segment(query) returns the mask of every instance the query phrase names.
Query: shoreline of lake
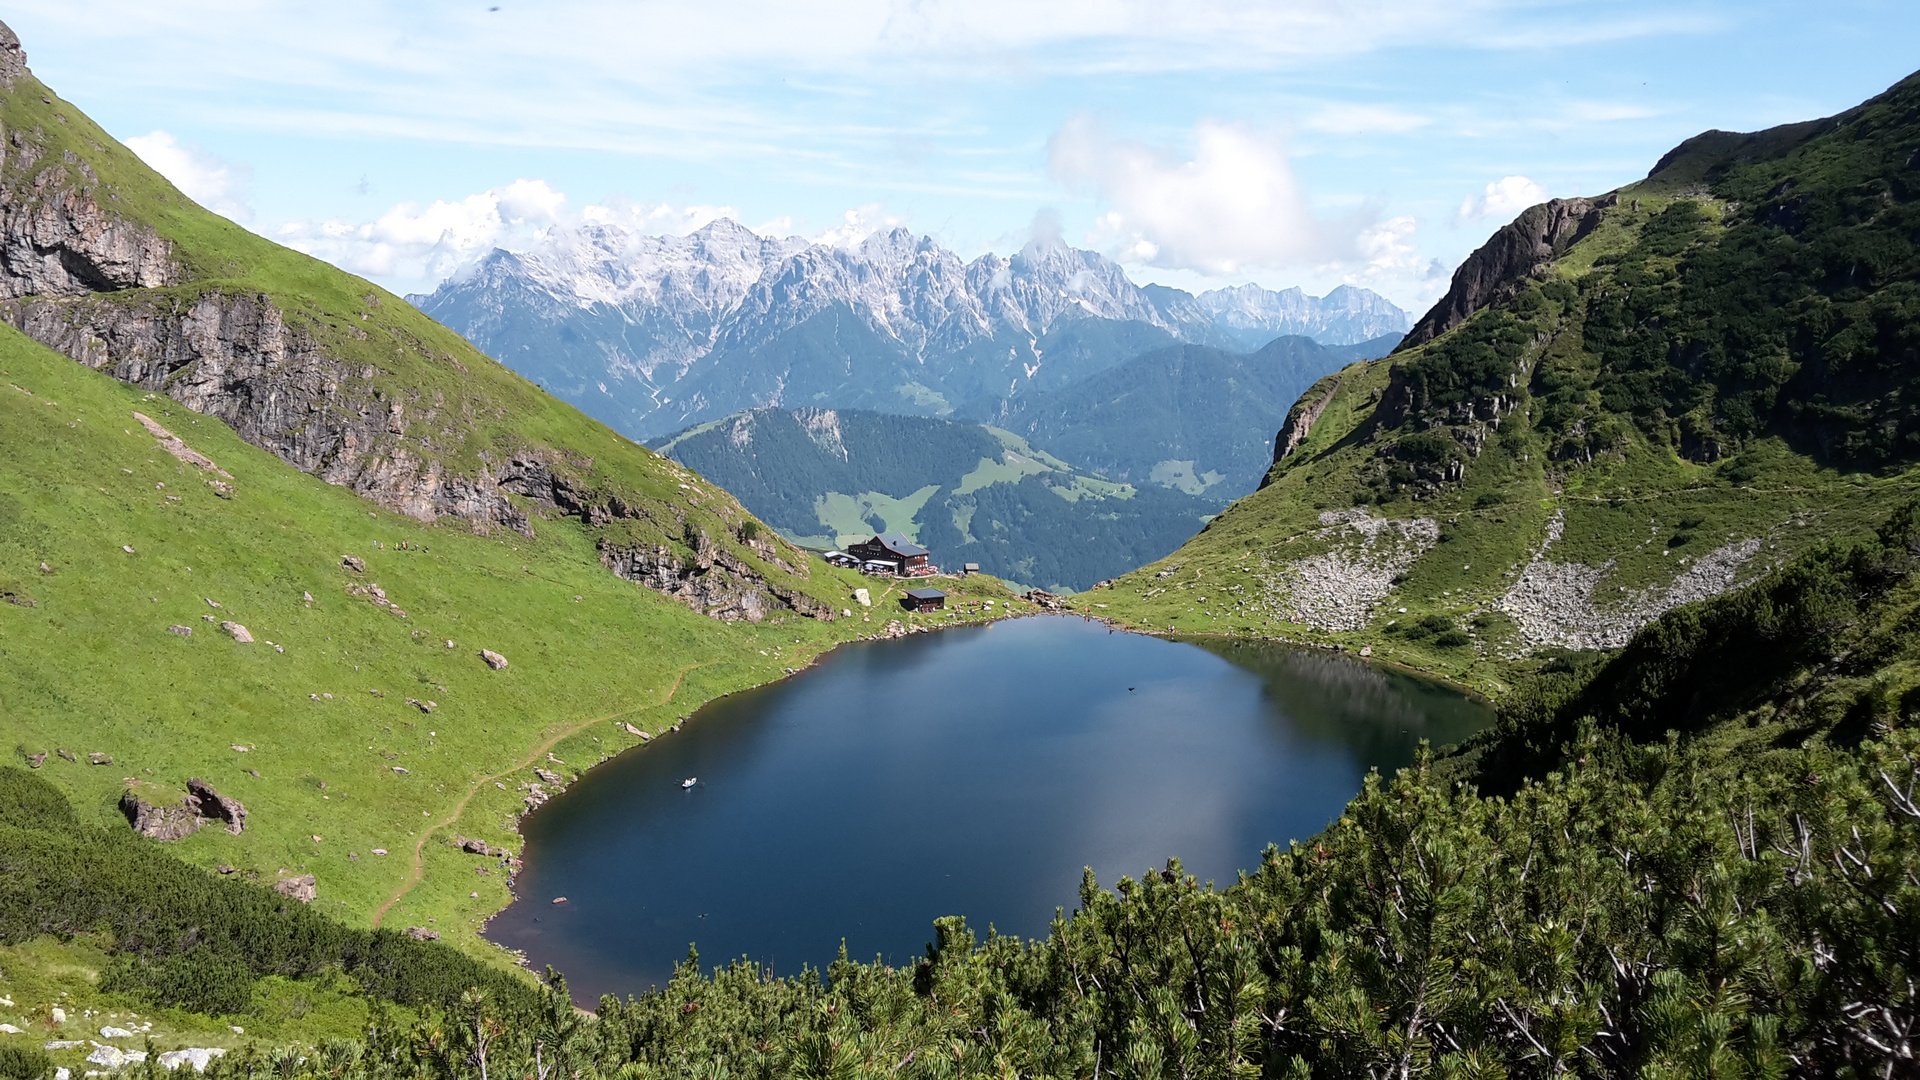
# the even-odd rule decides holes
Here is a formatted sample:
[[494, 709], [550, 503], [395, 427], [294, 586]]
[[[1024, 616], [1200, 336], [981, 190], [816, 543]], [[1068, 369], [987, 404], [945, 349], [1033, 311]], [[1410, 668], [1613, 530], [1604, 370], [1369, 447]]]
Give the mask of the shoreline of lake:
[[[525, 859], [512, 887], [516, 900], [485, 920], [480, 933], [499, 947], [519, 953], [524, 966], [547, 963], [568, 971], [571, 981], [584, 991], [596, 982], [609, 983], [605, 964], [594, 963], [602, 971], [599, 977], [576, 977], [568, 963], [550, 949], [527, 949], [527, 931], [539, 922], [543, 934], [557, 924], [584, 917], [579, 910], [583, 902], [575, 893], [587, 890], [589, 906], [596, 906], [598, 916], [610, 920], [609, 941], [622, 935], [632, 936], [631, 929], [614, 925], [633, 918], [671, 921], [682, 916], [662, 914], [676, 903], [674, 889], [659, 884], [659, 875], [689, 853], [667, 842], [662, 848], [659, 833], [684, 826], [714, 830], [714, 823], [674, 823], [675, 814], [683, 817], [688, 799], [677, 802], [654, 798], [669, 787], [678, 788], [679, 772], [701, 776], [701, 790], [688, 798], [710, 798], [705, 790], [713, 777], [735, 798], [751, 802], [774, 796], [758, 794], [758, 787], [742, 787], [743, 783], [763, 785], [768, 791], [780, 791], [792, 800], [792, 810], [783, 810], [781, 816], [807, 812], [809, 804], [838, 799], [833, 793], [814, 789], [847, 785], [876, 787], [873, 777], [892, 773], [904, 779], [905, 787], [982, 784], [983, 782], [964, 769], [942, 773], [938, 754], [914, 756], [927, 748], [904, 747], [902, 753], [890, 758], [881, 755], [847, 776], [831, 776], [815, 785], [807, 770], [820, 769], [825, 777], [838, 765], [822, 757], [815, 739], [839, 740], [832, 744], [849, 754], [873, 756], [875, 742], [897, 737], [896, 728], [914, 726], [893, 716], [886, 725], [855, 737], [847, 730], [849, 722], [815, 700], [810, 706], [818, 716], [809, 723], [826, 725], [803, 738], [769, 723], [755, 710], [768, 710], [789, 699], [809, 699], [827, 691], [827, 683], [871, 695], [884, 686], [882, 696], [900, 693], [902, 687], [918, 685], [892, 669], [916, 657], [921, 666], [919, 680], [931, 680], [931, 695], [961, 697], [983, 693], [999, 703], [986, 711], [1015, 705], [1004, 687], [998, 690], [947, 671], [950, 665], [931, 664], [931, 657], [959, 658], [967, 651], [965, 641], [950, 646], [933, 644], [935, 638], [954, 642], [949, 634], [874, 635], [859, 644], [866, 646], [862, 651], [836, 647], [816, 655], [804, 668], [794, 669], [794, 673], [825, 680], [820, 687], [793, 688], [806, 680], [783, 678], [761, 686], [707, 701], [692, 716], [706, 713], [714, 727], [690, 729], [672, 740], [644, 744], [651, 754], [619, 753], [581, 776], [581, 782], [569, 786], [567, 802], [551, 802], [542, 808], [546, 815], [525, 814], [515, 824], [522, 837], [522, 856]], [[1386, 753], [1392, 760], [1381, 760], [1383, 767], [1390, 769], [1404, 763], [1412, 743], [1404, 727], [1399, 736], [1340, 730], [1353, 718], [1340, 710], [1353, 711], [1349, 700], [1360, 689], [1373, 694], [1379, 708], [1393, 713], [1392, 724], [1404, 720], [1417, 730], [1412, 740], [1426, 729], [1420, 726], [1431, 718], [1423, 711], [1444, 702], [1444, 708], [1479, 717], [1471, 726], [1476, 728], [1492, 719], [1483, 702], [1462, 689], [1418, 673], [1396, 671], [1386, 666], [1363, 662], [1352, 654], [1324, 648], [1320, 650], [1232, 635], [1181, 635], [1145, 634], [1079, 612], [1064, 612], [1059, 620], [1028, 620], [1022, 613], [950, 627], [976, 639], [991, 632], [1023, 624], [1051, 624], [1056, 629], [1033, 631], [1003, 639], [1010, 644], [993, 661], [996, 665], [1034, 664], [1033, 658], [1022, 655], [1025, 649], [1044, 649], [1057, 646], [1062, 638], [1076, 638], [1083, 644], [1109, 638], [1129, 639], [1133, 645], [1070, 648], [1058, 656], [1059, 663], [1092, 663], [1091, 669], [1111, 683], [1115, 671], [1131, 672], [1140, 663], [1143, 671], [1157, 664], [1181, 670], [1183, 663], [1171, 658], [1187, 656], [1182, 679], [1196, 675], [1196, 671], [1218, 682], [1226, 678], [1233, 722], [1241, 727], [1238, 734], [1213, 736], [1206, 752], [1215, 756], [1203, 760], [1193, 758], [1193, 748], [1171, 745], [1153, 752], [1187, 771], [1180, 801], [1192, 801], [1191, 792], [1205, 789], [1215, 779], [1213, 769], [1238, 775], [1228, 786], [1261, 806], [1273, 800], [1258, 794], [1247, 796], [1268, 778], [1260, 778], [1256, 783], [1236, 760], [1247, 752], [1232, 740], [1253, 738], [1256, 743], [1272, 743], [1273, 733], [1260, 734], [1255, 728], [1270, 727], [1275, 720], [1274, 706], [1261, 695], [1270, 696], [1277, 685], [1281, 693], [1294, 695], [1290, 708], [1346, 718], [1334, 722], [1322, 717], [1301, 727], [1292, 719], [1279, 717], [1284, 729], [1289, 723], [1300, 729], [1281, 741], [1293, 740], [1283, 752], [1272, 747], [1254, 753], [1281, 770], [1300, 770], [1289, 754], [1320, 763], [1292, 781], [1314, 789], [1313, 805], [1333, 812], [1309, 821], [1294, 814], [1292, 826], [1277, 823], [1259, 834], [1274, 841], [1288, 838], [1282, 834], [1291, 829], [1296, 840], [1314, 834], [1357, 792], [1365, 768], [1355, 765], [1362, 758], [1373, 760]], [[1177, 716], [1186, 716], [1185, 723], [1204, 725], [1209, 710], [1195, 705], [1219, 689], [1185, 691], [1191, 701], [1175, 695], [1166, 713], [1130, 711], [1125, 702], [1129, 691], [1116, 686], [1106, 687], [1104, 701], [1087, 703], [1096, 686], [1081, 693], [1077, 683], [1067, 679], [1068, 686], [1048, 685], [1059, 680], [1051, 670], [1036, 667], [1028, 676], [1033, 681], [1030, 689], [1048, 696], [1053, 713], [1035, 710], [1045, 723], [1077, 729], [1070, 735], [1089, 756], [1122, 752], [1130, 739], [1150, 741], [1183, 730]], [[609, 855], [598, 870], [585, 876], [582, 886], [554, 884], [558, 872], [554, 865], [542, 865], [553, 859], [556, 821], [578, 817], [584, 811], [581, 800], [601, 806], [609, 820], [627, 823], [606, 836], [607, 851], [621, 850], [620, 856]], [[1046, 813], [1061, 814], [1072, 800], [1050, 804], [1031, 792], [1076, 782], [1093, 796], [1113, 802], [1113, 795], [1103, 789], [1098, 773], [1084, 768], [1075, 773], [1077, 759], [1069, 753], [1052, 766], [1066, 772], [1033, 774], [1009, 787], [993, 788], [990, 784], [985, 792], [1000, 801], [1026, 799], [1036, 805], [1034, 821], [1046, 820]], [[923, 734], [930, 744], [941, 747], [940, 754], [971, 754], [978, 758], [978, 769], [989, 771], [1009, 767], [994, 760], [994, 755], [980, 756], [980, 749], [964, 737], [977, 728], [990, 728], [1014, 747], [1037, 738], [1030, 727], [1007, 726], [1004, 718], [972, 716], [964, 711], [944, 721], [948, 726]], [[1251, 865], [1257, 856], [1257, 847], [1240, 853], [1230, 861], [1217, 854], [1223, 842], [1212, 827], [1182, 834], [1165, 826], [1183, 816], [1171, 803], [1164, 823], [1152, 819], [1141, 819], [1141, 828], [1151, 831], [1157, 827], [1169, 848], [1164, 854], [1187, 854], [1189, 849], [1204, 849], [1213, 853], [1187, 860], [1190, 866], [1217, 870], [1223, 880], [1230, 880], [1240, 866]], [[923, 802], [953, 798], [953, 792], [876, 790], [873, 804], [848, 804], [845, 819], [894, 814], [913, 815]], [[592, 898], [593, 882], [606, 874], [627, 873], [623, 859], [645, 862], [653, 870], [636, 878], [639, 898], [612, 904], [606, 897]], [[848, 893], [855, 898], [868, 897], [871, 902], [861, 901], [874, 909], [889, 907], [888, 896], [912, 886], [927, 894], [924, 881], [915, 881], [913, 871], [901, 871], [904, 877], [875, 876], [872, 867], [863, 868], [868, 883]], [[729, 828], [711, 832], [709, 840], [715, 846], [755, 852], [756, 833], [778, 832], [788, 825], [778, 820], [737, 819]], [[1019, 910], [1043, 911], [1050, 916], [1056, 903], [1036, 907], [1042, 890], [1023, 908], [1002, 896], [975, 907], [964, 907], [959, 910], [982, 922], [998, 919], [1005, 929], [1028, 917], [997, 914]], [[982, 812], [991, 816], [995, 810], [957, 804], [945, 818], [924, 827], [936, 833], [954, 828], [953, 823], [970, 826]], [[696, 759], [731, 740], [774, 740], [779, 749], [762, 752], [729, 750], [718, 759], [696, 765]], [[736, 872], [719, 862], [701, 867], [684, 885], [689, 895], [712, 892], [710, 878]], [[1093, 843], [1072, 850], [1106, 850], [1110, 853], [1091, 860], [1105, 867], [1110, 877], [1122, 860], [1139, 861], [1134, 857], [1111, 854], [1123, 848]], [[654, 793], [638, 797], [632, 805], [620, 804], [620, 799], [609, 794], [617, 785], [643, 782], [634, 779], [644, 777], [643, 785]], [[864, 841], [876, 850], [895, 850], [892, 857], [900, 857], [901, 837], [879, 830]], [[1018, 854], [1024, 874], [1061, 876], [1056, 863], [1041, 866], [1030, 853]], [[879, 940], [886, 935], [858, 919], [846, 918], [848, 937]], [[1114, 732], [1094, 731], [1088, 726], [1099, 711], [1126, 718]], [[820, 848], [817, 836], [799, 835], [791, 842], [800, 847], [812, 846], [820, 858], [840, 858], [845, 852]], [[687, 923], [687, 930], [662, 930], [661, 933], [693, 933], [696, 940], [724, 940], [731, 930], [709, 934], [692, 928], [710, 924]], [[728, 776], [728, 755], [750, 761], [752, 776]], [[978, 836], [967, 840], [986, 865], [1000, 866], [1000, 856], [980, 853], [989, 851]], [[1339, 693], [1314, 693], [1307, 684], [1316, 679], [1343, 683]], [[787, 865], [791, 858], [779, 849], [756, 854], [767, 865]], [[549, 892], [569, 897], [568, 903], [558, 908], [575, 909], [566, 913], [542, 902]], [[1133, 656], [1135, 659], [1114, 667], [1113, 662], [1088, 660], [1091, 655]], [[636, 841], [631, 833], [642, 832], [650, 835], [643, 845], [655, 845], [647, 850], [620, 848]], [[1071, 909], [1075, 893], [1054, 888], [1050, 895]], [[1116, 772], [1139, 772], [1140, 760], [1118, 760]], [[1347, 776], [1332, 795], [1326, 787], [1326, 774]], [[790, 942], [767, 954], [786, 956], [788, 964], [796, 951]], [[778, 920], [788, 915], [769, 908], [755, 917]], [[793, 759], [774, 765], [758, 759], [770, 754]], [[803, 864], [794, 872], [830, 880]], [[900, 934], [895, 931], [887, 948], [898, 951]], [[1046, 847], [1048, 839], [1023, 842], [1027, 847]], [[575, 822], [569, 828], [600, 828], [591, 822]], [[847, 827], [839, 818], [821, 830]], [[644, 984], [621, 984], [625, 991], [644, 989]], [[1121, 800], [1113, 812], [1127, 813], [1126, 800]], [[1415, 697], [1426, 703], [1415, 708], [1405, 703]], [[1124, 864], [1127, 873], [1139, 872], [1143, 867]], [[940, 903], [935, 889], [925, 904]], [[1080, 862], [1073, 862], [1073, 878], [1077, 881]], [[1366, 722], [1377, 728], [1383, 722], [1378, 717]], [[923, 931], [926, 921], [909, 920]], [[937, 700], [929, 707], [937, 713], [942, 706]], [[715, 913], [717, 918], [734, 918], [726, 912]], [[1245, 823], [1233, 827], [1248, 835]], [[965, 890], [953, 894], [956, 897], [974, 895]], [[1061, 719], [1077, 710], [1085, 715]], [[925, 779], [929, 775], [938, 776], [938, 784]], [[864, 944], [854, 950], [861, 955], [866, 950]], [[910, 851], [903, 866], [913, 863]], [[1024, 642], [1026, 648], [1014, 647], [1013, 642]], [[753, 734], [755, 724], [766, 730]], [[1213, 658], [1204, 662], [1196, 658], [1204, 655]], [[830, 953], [815, 958], [823, 962]], [[702, 944], [710, 956], [712, 947]], [[746, 884], [740, 891], [752, 891]]]

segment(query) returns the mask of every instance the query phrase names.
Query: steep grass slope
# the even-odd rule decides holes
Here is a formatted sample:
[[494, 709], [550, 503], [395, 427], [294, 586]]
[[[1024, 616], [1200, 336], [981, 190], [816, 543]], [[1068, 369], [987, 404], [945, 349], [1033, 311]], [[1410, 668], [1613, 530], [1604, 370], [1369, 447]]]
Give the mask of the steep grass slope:
[[[207, 827], [175, 845], [190, 860], [272, 879], [315, 873], [322, 904], [364, 922], [409, 880], [415, 847], [441, 826], [517, 849], [510, 827], [537, 766], [568, 775], [637, 740], [621, 724], [657, 733], [705, 698], [771, 679], [864, 624], [775, 614], [757, 624], [716, 620], [605, 572], [585, 531], [567, 522], [535, 522], [532, 535], [482, 536], [412, 520], [288, 468], [214, 420], [96, 374], [3, 328], [0, 335], [0, 590], [11, 602], [0, 605], [0, 739], [64, 788], [89, 822], [120, 821], [117, 801], [130, 782], [181, 798], [193, 776], [248, 806], [243, 834]], [[393, 914], [455, 928], [505, 904], [504, 871], [491, 860], [456, 853], [442, 831], [426, 847], [427, 882]], [[133, 415], [137, 411], [166, 428], [222, 472], [175, 459]], [[222, 631], [222, 621], [246, 627], [251, 644]], [[510, 666], [494, 671], [479, 650], [506, 656]]]
[[1273, 634], [1358, 647], [1496, 689], [1525, 658], [1564, 649], [1617, 648], [1658, 613], [1752, 579], [1814, 541], [1857, 534], [1912, 488], [1920, 438], [1912, 381], [1920, 375], [1920, 257], [1916, 257], [1920, 77], [1836, 118], [1748, 136], [1708, 133], [1671, 152], [1646, 180], [1600, 198], [1549, 202], [1524, 213], [1460, 267], [1450, 291], [1390, 359], [1351, 366], [1311, 388], [1292, 409], [1263, 489], [1229, 509], [1179, 552], [1097, 599], [1125, 618], [1156, 627]]
[[575, 517], [590, 528], [594, 546], [608, 568], [724, 617], [756, 618], [781, 607], [828, 618], [838, 599], [808, 588], [808, 567], [797, 553], [750, 535], [745, 513], [726, 496], [693, 492], [688, 475], [539, 390], [402, 301], [369, 283], [263, 239], [197, 206], [33, 77], [12, 34], [0, 26], [0, 129], [6, 142], [0, 169], [0, 319], [91, 367], [225, 421], [247, 440], [293, 465], [408, 516], [483, 532], [504, 528], [526, 533], [539, 517]]

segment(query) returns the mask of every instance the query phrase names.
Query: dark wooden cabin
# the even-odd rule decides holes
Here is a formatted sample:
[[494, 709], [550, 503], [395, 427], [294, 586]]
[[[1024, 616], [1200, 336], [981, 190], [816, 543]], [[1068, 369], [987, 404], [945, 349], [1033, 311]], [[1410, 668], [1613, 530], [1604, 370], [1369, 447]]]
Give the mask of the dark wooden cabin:
[[930, 573], [935, 570], [929, 563], [930, 553], [927, 549], [913, 543], [899, 532], [887, 532], [860, 543], [848, 545], [847, 553], [867, 562], [892, 564], [897, 575], [910, 576]]
[[908, 590], [901, 599], [901, 603], [907, 610], [917, 612], [942, 610], [945, 606], [947, 595], [941, 590], [929, 588]]

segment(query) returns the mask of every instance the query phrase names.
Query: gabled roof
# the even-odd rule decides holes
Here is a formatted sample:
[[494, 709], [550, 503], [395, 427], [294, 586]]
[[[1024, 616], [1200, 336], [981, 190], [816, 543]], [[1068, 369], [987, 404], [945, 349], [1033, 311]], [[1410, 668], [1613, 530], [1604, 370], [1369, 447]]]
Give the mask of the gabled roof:
[[945, 599], [947, 595], [939, 589], [927, 588], [907, 590], [905, 595], [913, 599], [920, 600]]
[[890, 551], [901, 556], [917, 556], [930, 554], [928, 549], [914, 544], [901, 532], [888, 532], [876, 535], [874, 539]]

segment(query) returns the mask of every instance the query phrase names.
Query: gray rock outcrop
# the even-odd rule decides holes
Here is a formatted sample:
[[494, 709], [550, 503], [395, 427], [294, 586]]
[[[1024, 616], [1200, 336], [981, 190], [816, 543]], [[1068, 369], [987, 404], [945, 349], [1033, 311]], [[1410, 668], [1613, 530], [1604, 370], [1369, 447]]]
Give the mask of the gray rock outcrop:
[[210, 822], [218, 822], [231, 834], [238, 835], [244, 830], [247, 812], [242, 802], [223, 796], [199, 778], [189, 779], [187, 794], [177, 801], [161, 798], [159, 789], [151, 785], [127, 788], [123, 793], [118, 806], [137, 833], [157, 840], [172, 841], [192, 834]]
[[1599, 226], [1605, 208], [1618, 204], [1617, 196], [1611, 194], [1594, 199], [1555, 199], [1526, 209], [1511, 223], [1498, 230], [1455, 271], [1448, 292], [1412, 328], [1394, 352], [1400, 352], [1432, 340], [1486, 307], [1517, 296], [1527, 280], [1544, 271], [1556, 258]]
[[310, 903], [317, 898], [317, 884], [315, 876], [311, 874], [300, 875], [300, 876], [282, 879], [274, 883], [273, 890], [279, 894], [304, 903]]
[[[158, 288], [178, 284], [185, 275], [173, 257], [172, 246], [148, 226], [132, 223], [103, 209], [92, 195], [98, 183], [91, 168], [69, 150], [62, 161], [38, 173], [25, 199], [9, 198], [0, 213], [0, 296], [8, 299], [27, 296], [74, 297], [133, 288]], [[29, 168], [39, 160], [38, 147], [17, 130], [9, 134], [9, 154]]]
[[11, 90], [14, 86], [16, 80], [27, 73], [26, 56], [17, 35], [3, 23], [0, 23], [0, 87]]
[[686, 540], [691, 557], [682, 557], [671, 548], [660, 544], [636, 547], [602, 546], [602, 564], [620, 577], [640, 583], [675, 598], [696, 610], [725, 621], [760, 622], [774, 611], [786, 609], [829, 622], [836, 616], [832, 607], [799, 590], [785, 588], [767, 579], [728, 549], [714, 544], [704, 531], [690, 530]]
[[[149, 226], [129, 221], [104, 209], [94, 196], [100, 185], [96, 170], [70, 150], [36, 171], [45, 152], [40, 142], [19, 129], [7, 133], [5, 146], [0, 149], [28, 181], [26, 190], [10, 191], [0, 211], [0, 299], [27, 296], [75, 296], [131, 288], [156, 288], [179, 284], [185, 275], [169, 244]], [[16, 34], [0, 22], [0, 86], [11, 92], [22, 79], [30, 78], [26, 55]]]
[[244, 829], [248, 811], [239, 800], [223, 796], [203, 780], [193, 778], [188, 781], [190, 805], [196, 815], [205, 821], [219, 821], [230, 834], [239, 835]]
[[1321, 380], [1296, 402], [1290, 411], [1286, 424], [1276, 438], [1274, 460], [1276, 464], [1289, 455], [1305, 441], [1314, 425], [1333, 399], [1340, 385], [1339, 375], [1332, 375]]
[[204, 823], [189, 807], [185, 799], [172, 804], [149, 802], [130, 788], [124, 791], [118, 806], [138, 834], [163, 842], [181, 839], [198, 830]]

